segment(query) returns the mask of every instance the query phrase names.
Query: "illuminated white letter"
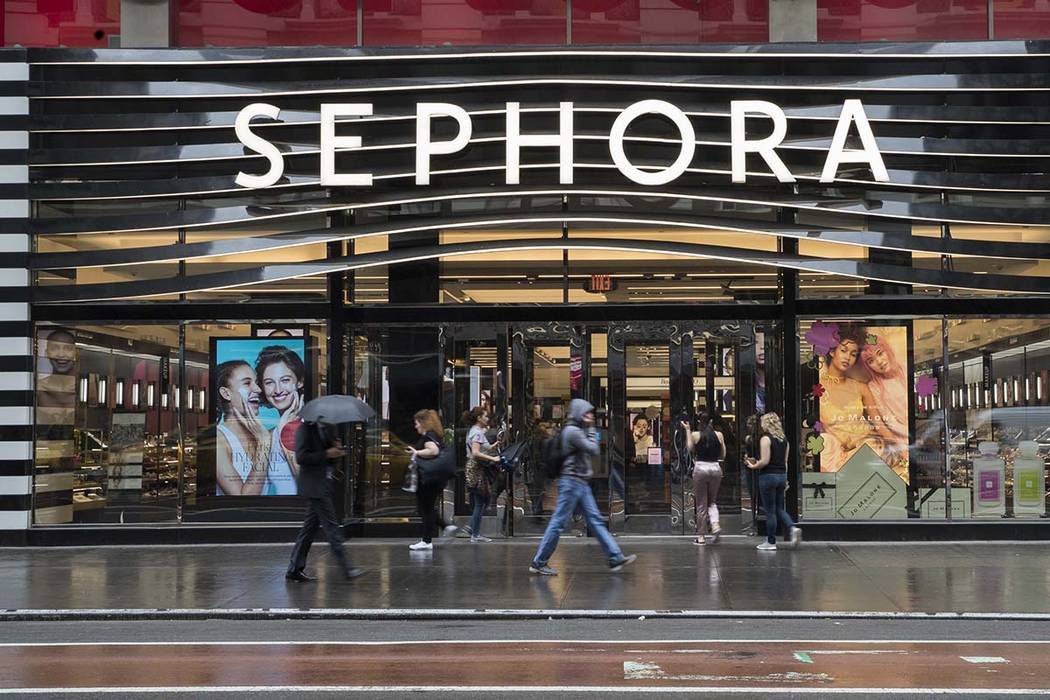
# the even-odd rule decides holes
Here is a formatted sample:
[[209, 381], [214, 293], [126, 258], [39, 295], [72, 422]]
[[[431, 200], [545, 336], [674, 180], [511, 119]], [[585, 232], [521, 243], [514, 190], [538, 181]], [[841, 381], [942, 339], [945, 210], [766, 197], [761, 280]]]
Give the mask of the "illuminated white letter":
[[506, 184], [520, 184], [520, 150], [522, 146], [559, 147], [560, 184], [573, 184], [573, 102], [560, 102], [559, 133], [555, 135], [521, 135], [520, 130], [520, 102], [508, 102], [506, 106]]
[[[613, 125], [610, 134], [610, 151], [614, 162], [619, 170], [629, 179], [638, 184], [651, 186], [665, 184], [679, 177], [686, 169], [692, 160], [695, 150], [695, 132], [687, 116], [675, 106], [662, 100], [644, 100], [631, 105], [618, 116]], [[672, 165], [660, 171], [654, 172], [646, 172], [634, 166], [625, 155], [623, 140], [627, 129], [634, 120], [640, 116], [651, 113], [660, 114], [671, 120], [679, 130], [681, 139], [680, 155]]]
[[[469, 114], [462, 108], [454, 104], [442, 103], [418, 103], [417, 107], [416, 130], [416, 185], [428, 185], [430, 181], [430, 159], [432, 155], [451, 154], [462, 150], [470, 140], [472, 133], [472, 124]], [[444, 116], [453, 118], [458, 122], [459, 132], [455, 138], [449, 141], [431, 143], [431, 119], [436, 116]]]
[[[846, 99], [844, 103], [821, 176], [820, 182], [830, 182], [834, 181], [840, 163], [868, 163], [876, 182], [889, 182], [889, 176], [863, 107], [861, 101], [856, 99]], [[845, 144], [850, 128], [850, 123], [855, 121], [863, 150], [845, 150]]]
[[373, 112], [373, 104], [321, 104], [320, 121], [320, 185], [325, 186], [372, 186], [372, 173], [348, 173], [338, 174], [335, 170], [335, 157], [337, 148], [360, 148], [362, 144], [361, 136], [335, 136], [336, 116], [370, 116]]
[[234, 181], [237, 185], [248, 188], [265, 188], [277, 183], [283, 175], [284, 167], [283, 156], [276, 146], [251, 131], [250, 122], [255, 117], [267, 117], [271, 119], [277, 119], [281, 111], [276, 106], [265, 103], [253, 103], [243, 108], [238, 114], [235, 121], [235, 133], [239, 141], [248, 148], [266, 157], [270, 165], [269, 169], [264, 175], [252, 175], [239, 171]]
[[[746, 154], [750, 152], [759, 154], [780, 182], [792, 183], [796, 180], [774, 150], [786, 137], [787, 125], [785, 113], [776, 104], [759, 100], [731, 101], [731, 145], [732, 183], [746, 183]], [[746, 139], [745, 118], [748, 113], [759, 114], [769, 117], [773, 122], [772, 134], [764, 138], [750, 141]]]

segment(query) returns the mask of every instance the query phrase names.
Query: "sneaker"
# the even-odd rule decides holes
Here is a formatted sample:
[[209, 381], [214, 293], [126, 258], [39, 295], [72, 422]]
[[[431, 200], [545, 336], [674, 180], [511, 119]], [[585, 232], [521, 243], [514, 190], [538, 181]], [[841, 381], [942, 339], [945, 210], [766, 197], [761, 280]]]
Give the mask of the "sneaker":
[[485, 543], [492, 542], [491, 538], [479, 535], [471, 536], [470, 541], [472, 543]]
[[801, 544], [802, 540], [802, 533], [801, 529], [797, 527], [790, 528], [789, 537], [790, 541], [793, 548], [797, 548]]
[[712, 530], [712, 537], [711, 544], [715, 544], [719, 541], [722, 531], [720, 527], [717, 527]]
[[610, 562], [610, 572], [619, 572], [626, 566], [632, 563], [637, 559], [637, 555], [629, 555], [624, 557], [623, 557], [615, 562]]
[[757, 546], [757, 550], [768, 551], [777, 551], [777, 545], [772, 543], [767, 542], [763, 542]]
[[454, 525], [448, 525], [443, 529], [442, 533], [442, 537], [446, 538], [450, 538], [454, 536], [458, 530], [458, 526]]
[[706, 537], [698, 537], [693, 540], [693, 544], [697, 546], [704, 546], [707, 544]]
[[539, 565], [532, 563], [529, 568], [530, 573], [548, 576], [557, 576], [559, 572], [547, 565]]
[[409, 549], [415, 551], [428, 551], [433, 549], [433, 545], [434, 544], [422, 541], [418, 542], [409, 546]]
[[361, 568], [356, 567], [352, 567], [345, 572], [345, 577], [348, 581], [356, 578], [364, 574], [365, 570]]

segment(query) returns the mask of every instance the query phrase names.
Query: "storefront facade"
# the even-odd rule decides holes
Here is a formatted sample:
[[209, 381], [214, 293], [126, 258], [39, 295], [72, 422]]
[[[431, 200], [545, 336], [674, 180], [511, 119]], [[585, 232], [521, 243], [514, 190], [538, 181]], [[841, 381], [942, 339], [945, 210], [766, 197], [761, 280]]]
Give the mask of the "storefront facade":
[[[4, 55], [3, 276], [0, 524], [5, 542], [253, 540], [284, 536], [301, 514], [288, 442], [300, 403], [326, 393], [355, 393], [376, 408], [377, 420], [346, 433], [354, 449], [337, 488], [340, 513], [352, 533], [406, 535], [414, 528], [414, 498], [401, 490], [416, 410], [435, 407], [462, 451], [465, 409], [487, 405], [496, 431], [535, 447], [562, 420], [568, 400], [582, 396], [596, 405], [603, 444], [595, 493], [617, 534], [689, 534], [692, 497], [680, 423], [705, 409], [715, 416], [729, 443], [720, 503], [734, 533], [746, 533], [760, 516], [743, 463], [749, 415], [780, 413], [792, 445], [791, 503], [816, 538], [1047, 538], [1045, 464], [1050, 447], [1049, 109], [1045, 107], [1050, 42], [976, 41], [967, 43], [797, 44], [513, 48], [6, 49]], [[513, 536], [538, 535], [553, 504], [553, 486], [528, 461], [506, 481], [484, 527]], [[466, 516], [467, 496], [459, 483], [447, 493], [448, 509]], [[267, 472], [261, 489], [247, 486], [252, 468]]]

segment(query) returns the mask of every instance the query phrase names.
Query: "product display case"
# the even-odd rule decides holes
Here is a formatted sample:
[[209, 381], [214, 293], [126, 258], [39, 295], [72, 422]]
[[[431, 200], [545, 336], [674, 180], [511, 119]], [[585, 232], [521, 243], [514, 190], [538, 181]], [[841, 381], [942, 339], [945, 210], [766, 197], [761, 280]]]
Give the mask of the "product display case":
[[106, 501], [107, 474], [106, 469], [108, 458], [108, 445], [103, 431], [74, 429], [73, 434], [75, 449], [73, 479], [73, 511], [77, 512], [97, 510], [105, 507]]

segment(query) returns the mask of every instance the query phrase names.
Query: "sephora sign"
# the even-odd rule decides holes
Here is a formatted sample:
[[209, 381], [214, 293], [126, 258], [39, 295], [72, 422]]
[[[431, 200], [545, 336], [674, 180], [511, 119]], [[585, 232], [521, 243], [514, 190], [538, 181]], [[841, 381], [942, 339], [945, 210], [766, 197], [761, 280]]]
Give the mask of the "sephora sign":
[[[687, 115], [675, 105], [661, 100], [642, 100], [627, 107], [616, 117], [609, 134], [609, 150], [615, 166], [628, 180], [643, 186], [662, 186], [681, 177], [694, 157], [697, 136]], [[748, 153], [758, 154], [780, 182], [791, 183], [795, 178], [775, 151], [787, 134], [787, 119], [782, 109], [769, 101], [743, 100], [730, 102], [732, 182], [746, 183], [745, 159]], [[466, 148], [472, 137], [472, 120], [466, 109], [452, 103], [420, 103], [416, 105], [415, 184], [429, 185], [433, 156], [454, 154]], [[887, 182], [889, 177], [861, 102], [853, 98], [844, 101], [819, 181], [832, 182], [843, 163], [866, 163], [877, 182]], [[560, 102], [558, 134], [521, 134], [521, 103], [506, 102], [506, 136], [505, 183], [520, 183], [520, 152], [523, 147], [542, 147], [559, 149], [559, 184], [574, 184], [573, 131], [573, 102]], [[336, 172], [335, 153], [363, 147], [361, 136], [335, 134], [337, 117], [368, 117], [374, 112], [372, 103], [325, 103], [320, 109], [320, 182], [322, 186], [371, 187], [371, 172]], [[671, 121], [678, 131], [679, 154], [672, 164], [659, 169], [640, 168], [632, 163], [624, 151], [625, 132], [636, 119], [646, 115], [660, 115]], [[261, 175], [238, 172], [236, 183], [245, 188], [263, 188], [276, 184], [284, 173], [284, 158], [278, 147], [252, 130], [252, 120], [257, 117], [278, 120], [281, 109], [268, 103], [253, 103], [239, 111], [234, 127], [240, 143], [269, 160], [269, 169]], [[453, 119], [459, 127], [455, 138], [433, 141], [430, 126], [435, 119]], [[763, 117], [773, 122], [769, 134], [761, 138], [746, 139], [745, 124], [748, 117]], [[845, 149], [846, 139], [854, 125], [861, 143], [861, 149]]]

